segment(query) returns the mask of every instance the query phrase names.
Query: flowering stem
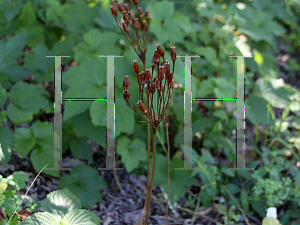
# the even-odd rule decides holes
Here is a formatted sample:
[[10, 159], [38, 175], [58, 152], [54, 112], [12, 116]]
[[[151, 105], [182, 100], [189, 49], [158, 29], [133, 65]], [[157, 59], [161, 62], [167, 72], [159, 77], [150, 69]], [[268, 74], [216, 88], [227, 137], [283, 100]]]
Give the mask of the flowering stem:
[[150, 186], [148, 195], [147, 210], [145, 222], [144, 224], [146, 225], [148, 220], [149, 215], [150, 207], [151, 198], [153, 185], [155, 173], [156, 165], [156, 139], [157, 127], [152, 127], [153, 137], [153, 144], [152, 142], [153, 148], [153, 168], [152, 173]]

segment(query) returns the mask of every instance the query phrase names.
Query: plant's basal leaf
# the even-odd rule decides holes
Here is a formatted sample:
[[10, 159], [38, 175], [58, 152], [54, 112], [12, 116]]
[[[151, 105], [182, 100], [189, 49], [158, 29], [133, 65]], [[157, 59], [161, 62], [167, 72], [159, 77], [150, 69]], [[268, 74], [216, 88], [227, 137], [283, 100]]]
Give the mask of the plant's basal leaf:
[[65, 216], [63, 219], [63, 223], [66, 225], [98, 225], [102, 220], [98, 217], [92, 212], [88, 210], [82, 209], [76, 209], [78, 210], [74, 210], [65, 215]]
[[59, 216], [63, 217], [66, 214], [76, 209], [81, 209], [82, 207], [80, 200], [66, 188], [65, 188], [61, 190], [52, 191], [54, 192], [49, 193], [43, 203], [43, 210], [48, 212], [52, 214], [52, 215]]
[[65, 175], [60, 179], [59, 184], [59, 188], [67, 187], [70, 191], [80, 199], [82, 204], [84, 208], [89, 208], [101, 200], [101, 195], [99, 191], [106, 187], [106, 184], [101, 176], [97, 172], [96, 170], [88, 166], [83, 164], [79, 164], [71, 170], [71, 175]]

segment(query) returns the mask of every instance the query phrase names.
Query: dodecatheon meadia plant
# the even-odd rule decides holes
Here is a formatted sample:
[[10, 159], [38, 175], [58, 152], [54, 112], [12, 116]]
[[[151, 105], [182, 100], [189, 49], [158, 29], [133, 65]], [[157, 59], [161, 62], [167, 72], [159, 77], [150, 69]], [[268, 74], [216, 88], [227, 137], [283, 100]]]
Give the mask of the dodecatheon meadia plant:
[[[123, 5], [118, 2], [111, 1], [111, 12], [118, 26], [137, 55], [138, 57], [138, 61], [134, 60], [133, 63], [133, 71], [136, 75], [136, 82], [139, 87], [139, 97], [136, 101], [139, 109], [139, 111], [135, 105], [130, 104], [130, 95], [129, 88], [130, 84], [128, 75], [125, 75], [123, 82], [123, 97], [128, 107], [134, 111], [135, 119], [139, 122], [146, 122], [147, 124], [148, 143], [147, 166], [147, 187], [146, 198], [141, 219], [140, 224], [147, 224], [149, 216], [151, 198], [156, 166], [156, 136], [158, 127], [163, 119], [166, 125], [166, 129], [168, 150], [168, 187], [166, 211], [165, 224], [167, 224], [170, 178], [170, 154], [168, 134], [168, 118], [165, 114], [167, 110], [169, 110], [174, 82], [173, 77], [176, 59], [176, 53], [175, 46], [171, 46], [171, 54], [172, 68], [170, 62], [165, 59], [165, 52], [160, 44], [157, 45], [151, 61], [151, 69], [146, 67], [146, 55], [148, 43], [148, 32], [149, 12], [147, 9], [144, 14], [140, 6], [138, 8], [138, 0], [132, 0], [138, 13], [138, 18], [136, 18], [134, 14], [130, 9], [127, 3]], [[153, 140], [152, 139], [153, 161], [153, 167], [150, 183], [149, 185], [150, 151], [151, 147], [150, 134], [150, 127], [152, 128]], [[143, 64], [143, 70], [141, 70], [138, 62], [140, 60]], [[145, 213], [146, 210], [146, 216], [145, 221], [143, 221]], [[137, 115], [139, 115], [142, 119], [138, 120]], [[118, 10], [121, 15], [119, 19]]]

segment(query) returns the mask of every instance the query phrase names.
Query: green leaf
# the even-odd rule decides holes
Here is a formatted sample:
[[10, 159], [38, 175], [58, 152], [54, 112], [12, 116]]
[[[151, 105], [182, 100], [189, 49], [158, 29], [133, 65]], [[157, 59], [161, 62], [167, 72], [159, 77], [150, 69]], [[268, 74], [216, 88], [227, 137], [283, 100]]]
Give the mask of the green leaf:
[[35, 25], [37, 22], [37, 17], [36, 17], [34, 9], [30, 1], [28, 1], [24, 4], [23, 9], [20, 18], [20, 26], [27, 27], [29, 27]]
[[[89, 31], [92, 27], [93, 25], [93, 21], [96, 17], [96, 12], [95, 7], [92, 8], [87, 6], [89, 5], [84, 1], [76, 1], [75, 5], [69, 4], [64, 5], [65, 10], [63, 14], [62, 13], [62, 18], [67, 27], [67, 29], [73, 33], [82, 34], [85, 32]], [[74, 19], [74, 15], [76, 15], [76, 18], [81, 18], [79, 19]]]
[[89, 143], [88, 145], [87, 139], [83, 137], [78, 137], [80, 138], [72, 139], [72, 140], [70, 144], [70, 148], [75, 158], [80, 157], [84, 159], [87, 159], [91, 164], [93, 161], [92, 154], [90, 148]]
[[227, 115], [225, 111], [220, 109], [221, 110], [217, 110], [213, 112], [213, 114], [214, 116], [219, 118], [225, 120], [227, 119]]
[[[77, 63], [79, 63], [85, 59], [85, 60], [89, 61], [90, 59], [98, 61], [101, 60], [98, 56], [101, 55], [101, 56], [112, 55], [119, 55], [121, 54], [121, 50], [116, 45], [116, 44], [119, 39], [118, 35], [112, 32], [101, 32], [95, 29], [93, 29], [86, 33], [83, 38], [85, 40], [79, 44], [74, 48], [75, 54], [75, 59]], [[105, 67], [105, 71], [102, 72], [104, 73], [106, 78], [106, 65]], [[105, 60], [105, 65], [106, 63], [106, 58]]]
[[90, 111], [90, 116], [92, 119], [92, 121], [93, 125], [97, 126], [98, 125], [106, 126], [107, 124], [107, 115], [106, 102], [102, 101], [95, 101], [91, 104]]
[[64, 218], [63, 219], [63, 223], [66, 225], [86, 225], [84, 224], [93, 225], [98, 225], [102, 220], [98, 217], [92, 212], [88, 210], [82, 209], [76, 209], [66, 214]]
[[[171, 202], [175, 202], [176, 201], [185, 195], [186, 191], [186, 188], [189, 187], [196, 182], [195, 178], [191, 177], [191, 171], [183, 170], [175, 170], [175, 168], [183, 168], [184, 166], [184, 160], [183, 162], [180, 158], [174, 157], [173, 158], [171, 162], [170, 179], [170, 198]], [[168, 162], [167, 157], [160, 154], [157, 154], [156, 163], [156, 168], [154, 184], [156, 186], [160, 185], [163, 189], [165, 193], [167, 193], [168, 181], [167, 176], [168, 178]], [[152, 166], [151, 165], [150, 169], [150, 174], [152, 174]], [[152, 165], [152, 163], [152, 162], [149, 164]], [[150, 160], [152, 161], [153, 159]]]
[[19, 13], [22, 7], [22, 5], [21, 1], [17, 0], [3, 0], [1, 3], [1, 10], [4, 14], [8, 24], [9, 23], [19, 14]]
[[138, 167], [140, 161], [146, 161], [146, 155], [147, 155], [145, 143], [140, 140], [136, 138], [132, 140], [131, 140], [127, 137], [121, 137], [117, 142], [117, 153], [121, 155], [122, 157], [122, 162], [123, 162], [125, 166], [127, 171], [130, 172], [134, 169]]
[[29, 27], [25, 26], [22, 26], [19, 30], [19, 32], [23, 32], [27, 33], [27, 35], [26, 44], [31, 47], [35, 47], [39, 44], [43, 45], [43, 46], [45, 45], [44, 28], [42, 25], [38, 24], [37, 25]]
[[243, 189], [241, 192], [240, 197], [241, 201], [241, 205], [243, 209], [246, 213], [249, 211], [249, 205], [248, 194], [247, 190]]
[[[32, 71], [33, 72], [40, 72], [44, 74], [47, 73], [54, 63], [54, 58], [48, 58], [45, 56], [50, 55], [51, 55], [50, 51], [43, 45], [40, 42], [38, 45], [33, 48], [32, 47], [33, 53], [27, 53], [25, 56], [25, 57], [24, 61], [28, 69]], [[40, 80], [43, 81], [41, 77], [42, 76], [36, 76], [34, 77]]]
[[60, 218], [57, 218], [53, 215], [47, 212], [39, 212], [25, 218], [19, 225], [64, 225], [60, 222]]
[[12, 215], [15, 211], [20, 212], [22, 210], [22, 206], [17, 207], [21, 200], [21, 198], [17, 195], [12, 196], [14, 197], [7, 197], [6, 196], [5, 201], [2, 206], [2, 207], [6, 209], [9, 215]]
[[295, 94], [290, 90], [292, 89], [287, 89], [287, 84], [286, 86], [282, 78], [280, 79], [272, 79], [268, 80], [260, 78], [255, 83], [255, 90], [262, 95], [263, 98], [270, 103], [273, 107], [280, 108], [284, 108], [288, 106], [290, 102], [290, 98], [292, 94]]
[[55, 216], [59, 216], [64, 217], [64, 215], [76, 209], [81, 209], [82, 207], [81, 203], [78, 197], [77, 197], [68, 190], [68, 188], [65, 188], [61, 190], [52, 191], [54, 192], [49, 193], [43, 203], [43, 210], [50, 213]]
[[0, 55], [0, 60], [1, 64], [4, 62], [9, 62], [11, 65], [11, 61], [15, 63], [17, 59], [23, 55], [23, 50], [25, 46], [26, 37], [26, 33], [22, 33], [17, 35], [16, 35], [13, 37], [5, 41], [6, 40], [1, 40], [0, 43], [0, 50], [1, 48]]
[[36, 139], [34, 138], [33, 133], [31, 129], [25, 127], [21, 127], [16, 129], [14, 134], [13, 136], [14, 150], [18, 153], [21, 158], [23, 158], [32, 150], [36, 143]]
[[229, 192], [234, 195], [235, 194], [236, 194], [240, 192], [240, 188], [236, 185], [231, 183], [229, 184], [227, 184], [226, 187]]
[[35, 114], [39, 112], [40, 109], [44, 109], [44, 110], [48, 109], [49, 105], [48, 106], [48, 101], [43, 95], [42, 89], [39, 86], [25, 83], [19, 83], [15, 84], [9, 93], [10, 102], [14, 104], [22, 109], [30, 111]]
[[90, 116], [88, 111], [85, 111], [85, 112], [72, 118], [71, 119], [71, 123], [73, 124], [74, 130], [78, 137], [79, 136], [85, 136], [93, 140], [99, 144], [103, 147], [105, 147], [106, 141], [106, 126], [95, 126], [92, 124]]
[[0, 126], [0, 161], [3, 166], [7, 165], [6, 164], [9, 160], [10, 159], [13, 147], [13, 143], [12, 145], [13, 139], [10, 130], [6, 127], [2, 126], [1, 128]]
[[254, 95], [250, 95], [250, 96], [245, 104], [245, 112], [246, 118], [248, 118], [251, 122], [253, 124], [261, 123], [264, 124], [272, 124], [274, 123], [270, 113], [267, 109], [267, 105], [266, 101], [262, 98], [258, 96]]
[[42, 205], [39, 203], [39, 199], [28, 199], [26, 202], [25, 206], [26, 206], [29, 212], [33, 212], [38, 210], [38, 208]]
[[10, 103], [7, 109], [7, 113], [10, 118], [15, 124], [15, 125], [19, 125], [33, 120], [33, 114], [35, 114], [31, 111], [22, 109], [21, 108], [17, 106], [12, 103]]
[[[184, 41], [184, 37], [183, 33], [178, 26], [176, 22], [177, 21], [169, 20], [168, 20], [163, 23], [161, 18], [156, 18], [151, 20], [151, 27], [150, 25], [149, 31], [154, 34], [157, 38], [160, 44], [163, 45], [169, 41], [173, 43], [183, 43]], [[171, 33], [172, 33], [172, 35], [168, 35]]]
[[104, 189], [107, 186], [103, 179], [97, 172], [97, 171], [89, 166], [83, 164], [79, 164], [72, 169], [70, 174], [65, 175], [60, 179], [58, 187], [61, 189], [62, 188], [68, 187], [69, 190], [80, 199], [82, 204], [84, 208], [90, 208], [102, 199], [101, 197], [100, 190]]
[[3, 106], [7, 99], [7, 93], [5, 89], [1, 86], [1, 83], [0, 86], [0, 107], [4, 107]]
[[6, 189], [8, 185], [7, 182], [0, 182], [0, 197], [2, 194]]
[[159, 18], [163, 20], [166, 20], [171, 19], [174, 13], [174, 3], [169, 1], [168, 1], [165, 0], [160, 2], [156, 1], [150, 1], [148, 5], [147, 6], [148, 11], [149, 9], [150, 17], [154, 19], [156, 18]]
[[[62, 63], [68, 63], [72, 60], [72, 55], [74, 55], [73, 49], [76, 43], [76, 36], [75, 34], [71, 34], [67, 36], [62, 40], [56, 41], [51, 51], [51, 55], [68, 56], [68, 55], [71, 56], [71, 57], [61, 57]], [[63, 77], [62, 79], [64, 79], [64, 74]], [[57, 3], [59, 4], [58, 1]]]
[[132, 109], [131, 109], [127, 106], [125, 101], [121, 98], [117, 98], [115, 101], [115, 137], [119, 136], [121, 132], [128, 133], [132, 134], [133, 132], [135, 122], [134, 113]]
[[28, 179], [23, 171], [17, 171], [13, 173], [14, 174], [7, 177], [8, 181], [9, 184], [14, 186], [15, 191], [16, 190], [19, 190], [25, 188], [26, 186], [26, 182]]
[[31, 129], [36, 140], [36, 143], [41, 147], [48, 146], [53, 147], [54, 143], [54, 142], [53, 123], [47, 122], [36, 121], [31, 127]]
[[[63, 96], [63, 98], [106, 98], [106, 65], [100, 65], [98, 61], [92, 60], [86, 60], [82, 61], [79, 67], [72, 67], [65, 73], [62, 81], [69, 86], [69, 87]], [[74, 104], [79, 104], [78, 102]]]
[[80, 114], [85, 111], [91, 106], [91, 102], [89, 101], [67, 101], [65, 104], [64, 109], [63, 120], [68, 120], [68, 119], [73, 117], [79, 114]]
[[195, 29], [190, 21], [189, 17], [180, 13], [176, 13], [172, 19], [172, 21], [174, 21], [181, 29], [185, 31], [186, 34], [189, 34], [195, 32]]
[[[31, 153], [30, 158], [31, 162], [32, 160], [33, 166], [37, 172], [41, 170], [45, 165], [49, 163], [50, 164], [46, 167], [49, 168], [53, 168], [54, 166], [54, 160], [57, 162], [59, 156], [57, 151], [54, 152], [54, 149], [53, 144], [50, 146], [45, 146], [37, 148], [35, 148]], [[46, 174], [48, 174], [56, 177], [60, 177], [60, 175], [59, 170], [44, 170], [43, 172]]]

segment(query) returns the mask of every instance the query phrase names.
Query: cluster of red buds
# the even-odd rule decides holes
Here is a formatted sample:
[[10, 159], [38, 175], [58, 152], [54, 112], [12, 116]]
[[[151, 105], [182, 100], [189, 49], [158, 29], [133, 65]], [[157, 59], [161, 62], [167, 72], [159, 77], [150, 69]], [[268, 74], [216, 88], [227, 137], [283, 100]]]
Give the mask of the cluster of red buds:
[[[140, 71], [139, 63], [135, 60], [133, 63], [133, 69], [136, 74], [139, 87], [139, 99], [137, 103], [143, 115], [139, 114], [129, 103], [130, 95], [128, 91], [129, 85], [129, 77], [130, 76], [126, 75], [123, 81], [123, 96], [126, 101], [127, 105], [144, 118], [148, 122], [152, 125], [153, 128], [157, 128], [163, 118], [165, 112], [172, 96], [172, 91], [174, 84], [173, 76], [174, 72], [174, 68], [176, 59], [176, 51], [174, 46], [171, 47], [171, 59], [173, 63], [173, 68], [172, 72], [170, 68], [170, 64], [164, 57], [164, 51], [160, 45], [158, 44], [154, 53], [151, 64], [152, 69], [150, 74], [150, 69], [145, 69], [145, 71]], [[157, 75], [154, 77], [155, 68], [157, 68]], [[146, 97], [146, 101], [147, 107], [144, 103], [144, 97]], [[160, 65], [161, 58], [164, 59]]]
[[[137, 9], [139, 18], [135, 18], [135, 15], [131, 12], [128, 4], [126, 2], [123, 6], [119, 1], [117, 4], [113, 1], [111, 1], [112, 5], [111, 6], [111, 12], [115, 19], [118, 26], [136, 53], [143, 62], [145, 62], [145, 57], [147, 49], [148, 37], [148, 29], [149, 11], [146, 9], [145, 16], [141, 8], [137, 6], [138, 4], [138, 0], [132, 0]], [[117, 9], [122, 14], [123, 20], [121, 23], [118, 17]]]

